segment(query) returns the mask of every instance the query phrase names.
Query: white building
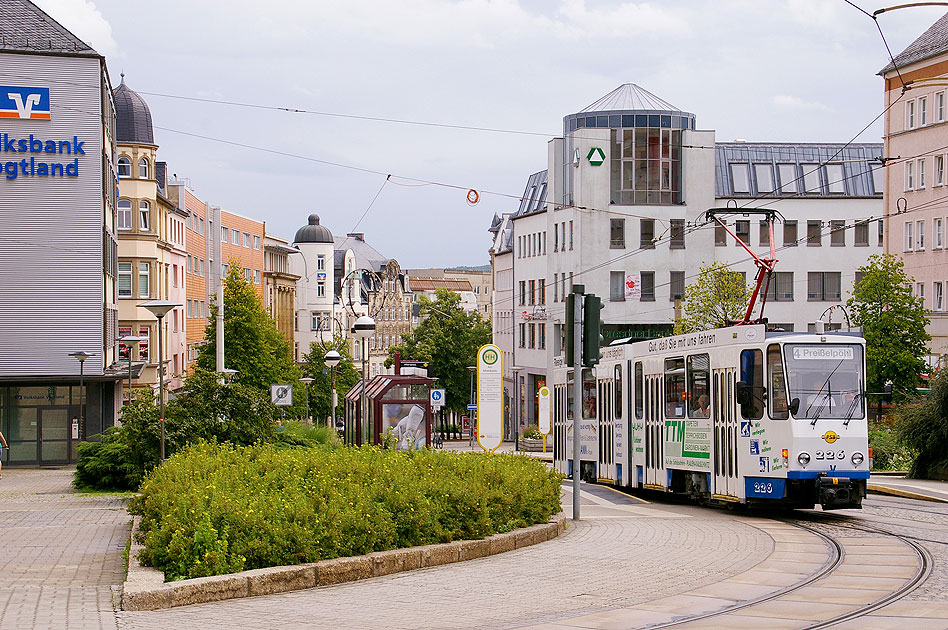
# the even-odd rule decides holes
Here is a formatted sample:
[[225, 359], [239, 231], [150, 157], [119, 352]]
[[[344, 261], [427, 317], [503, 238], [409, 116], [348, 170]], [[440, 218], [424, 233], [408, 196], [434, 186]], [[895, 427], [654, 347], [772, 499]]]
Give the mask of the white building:
[[307, 225], [300, 228], [293, 239], [293, 247], [301, 253], [289, 256], [291, 274], [298, 276], [295, 295], [294, 335], [295, 359], [302, 362], [303, 355], [308, 354], [312, 343], [317, 341], [328, 343], [332, 341], [334, 332], [344, 334], [345, 327], [342, 322], [337, 322], [337, 308], [335, 296], [334, 241], [331, 230], [319, 224], [319, 215], [311, 214]]
[[[564, 301], [574, 282], [603, 299], [603, 331], [606, 342], [623, 338], [652, 338], [670, 333], [676, 310], [676, 299], [701, 266], [720, 260], [752, 280], [757, 272], [752, 259], [725, 231], [704, 219], [707, 209], [727, 206], [774, 209], [786, 220], [776, 224], [777, 274], [765, 316], [786, 328], [805, 330], [820, 319], [838, 324], [845, 319], [841, 308], [852, 286], [856, 270], [872, 254], [881, 252], [877, 222], [864, 222], [882, 215], [881, 186], [872, 179], [872, 160], [881, 155], [881, 144], [854, 145], [715, 142], [714, 131], [697, 130], [694, 114], [683, 111], [635, 85], [626, 83], [581, 111], [564, 117], [564, 136], [548, 143], [547, 169], [530, 175], [520, 208], [513, 214], [513, 304], [508, 304], [495, 292], [494, 313], [513, 309], [514, 357], [519, 368], [520, 420], [523, 426], [535, 424], [537, 392], [562, 349]], [[760, 231], [760, 214], [726, 217], [727, 226], [759, 253], [769, 253], [766, 230]]]
[[508, 440], [513, 434], [513, 428], [510, 420], [513, 415], [511, 404], [514, 388], [514, 376], [511, 368], [515, 366], [514, 329], [513, 257], [513, 226], [511, 213], [500, 216], [495, 215], [490, 230], [494, 237], [493, 243], [490, 250], [493, 293], [492, 294], [492, 337], [494, 344], [500, 348], [502, 355], [505, 418], [504, 419], [504, 434]]

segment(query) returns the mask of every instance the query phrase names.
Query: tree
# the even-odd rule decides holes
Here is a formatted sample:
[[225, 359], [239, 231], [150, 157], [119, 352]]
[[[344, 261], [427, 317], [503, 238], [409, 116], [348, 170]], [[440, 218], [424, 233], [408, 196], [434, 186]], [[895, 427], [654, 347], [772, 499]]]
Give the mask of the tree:
[[726, 326], [728, 321], [732, 321], [743, 317], [750, 299], [751, 291], [745, 281], [743, 274], [734, 271], [725, 263], [714, 261], [709, 265], [701, 267], [695, 280], [685, 287], [682, 310], [684, 315], [674, 321], [674, 334], [682, 334]]
[[446, 390], [446, 411], [464, 412], [469, 398], [470, 373], [467, 367], [475, 364], [478, 348], [491, 342], [491, 326], [476, 312], [466, 313], [460, 306], [460, 295], [447, 289], [437, 289], [435, 301], [422, 296], [420, 303], [420, 316], [422, 320], [416, 329], [403, 336], [403, 343], [389, 348], [389, 356], [385, 363], [387, 367], [393, 364], [395, 351], [400, 352], [403, 359], [419, 360], [428, 362], [428, 375], [438, 378], [438, 386]]
[[912, 394], [920, 379], [920, 373], [926, 368], [924, 358], [930, 336], [925, 329], [928, 322], [922, 299], [912, 295], [912, 279], [906, 275], [902, 261], [897, 255], [872, 255], [858, 271], [863, 274], [847, 302], [852, 324], [862, 327], [867, 349], [867, 391], [882, 392], [886, 381], [892, 381], [894, 397], [901, 400]]
[[[300, 377], [299, 370], [294, 361], [290, 344], [280, 332], [265, 310], [252, 284], [243, 278], [238, 262], [231, 261], [224, 283], [224, 329], [225, 363], [228, 368], [238, 370], [232, 381], [269, 392], [271, 383], [296, 383]], [[197, 368], [210, 372], [216, 371], [216, 351], [217, 305], [213, 299], [210, 308], [211, 316], [206, 329], [205, 343], [201, 348], [197, 363]], [[302, 407], [302, 398], [295, 397], [294, 402]]]
[[927, 396], [916, 404], [904, 405], [897, 410], [897, 433], [902, 444], [916, 451], [917, 455], [909, 473], [909, 477], [922, 478], [944, 478], [948, 471], [948, 373], [941, 371], [931, 382], [931, 391]]
[[332, 377], [331, 372], [325, 365], [324, 361], [326, 353], [331, 350], [336, 350], [342, 357], [336, 368], [336, 388], [338, 405], [336, 411], [337, 421], [343, 417], [345, 394], [360, 380], [360, 375], [353, 365], [353, 360], [341, 335], [336, 335], [331, 343], [317, 341], [311, 344], [310, 352], [304, 355], [303, 373], [315, 380], [310, 384], [309, 403], [314, 418], [325, 419], [331, 415], [331, 405]]

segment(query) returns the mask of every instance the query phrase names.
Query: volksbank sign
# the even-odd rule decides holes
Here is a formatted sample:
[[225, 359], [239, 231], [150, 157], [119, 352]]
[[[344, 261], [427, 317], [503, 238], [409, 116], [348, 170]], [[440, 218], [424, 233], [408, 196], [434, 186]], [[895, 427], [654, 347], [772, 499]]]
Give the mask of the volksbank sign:
[[[49, 156], [74, 155], [85, 155], [84, 144], [76, 135], [69, 139], [50, 139], [38, 137], [33, 134], [22, 136], [0, 133], [0, 171], [8, 181], [23, 177], [79, 177], [79, 161], [78, 157], [66, 161]], [[0, 118], [51, 120], [49, 88], [38, 87], [0, 86]], [[11, 154], [15, 154], [18, 159], [10, 160]]]

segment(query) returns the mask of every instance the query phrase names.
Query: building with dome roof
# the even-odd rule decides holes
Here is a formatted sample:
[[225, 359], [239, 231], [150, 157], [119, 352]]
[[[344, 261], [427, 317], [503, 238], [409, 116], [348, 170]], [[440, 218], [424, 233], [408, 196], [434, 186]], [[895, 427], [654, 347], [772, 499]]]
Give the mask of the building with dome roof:
[[0, 429], [11, 447], [3, 450], [3, 465], [63, 465], [75, 462], [77, 443], [115, 424], [122, 373], [115, 370], [117, 319], [116, 293], [115, 158], [115, 110], [110, 79], [104, 57], [31, 2], [27, 0], [0, 0], [0, 158], [0, 232], [3, 236], [0, 257], [3, 297], [0, 301]]
[[296, 291], [295, 320], [295, 353], [297, 361], [301, 361], [303, 356], [308, 353], [313, 342], [332, 343], [334, 333], [346, 336], [347, 326], [342, 320], [343, 310], [336, 299], [334, 287], [336, 283], [334, 264], [334, 240], [332, 232], [325, 226], [321, 225], [318, 214], [310, 214], [306, 225], [299, 228], [292, 241], [292, 246], [301, 253], [289, 256], [291, 273], [298, 276]]
[[[767, 318], [782, 329], [806, 330], [822, 320], [829, 330], [846, 324], [841, 306], [856, 279], [856, 269], [882, 248], [878, 219], [882, 214], [880, 166], [881, 143], [716, 142], [715, 131], [698, 128], [695, 115], [632, 83], [626, 83], [563, 119], [563, 136], [549, 140], [543, 169], [529, 175], [520, 204], [500, 226], [491, 222], [498, 287], [495, 293], [495, 344], [512, 348], [504, 364], [520, 368], [512, 393], [520, 426], [536, 424], [537, 394], [555, 365], [563, 365], [565, 299], [575, 282], [603, 299], [602, 330], [606, 344], [619, 339], [649, 339], [670, 334], [674, 319], [681, 314], [681, 298], [701, 267], [717, 261], [726, 264], [752, 282], [757, 272], [751, 257], [724, 228], [706, 221], [705, 211], [726, 206], [777, 209], [781, 216], [772, 233], [779, 263], [768, 290]], [[726, 216], [726, 227], [757, 253], [769, 253], [770, 233], [760, 214]], [[511, 275], [512, 296], [501, 304], [500, 274]], [[503, 326], [504, 313], [513, 313], [512, 321]]]
[[[163, 356], [167, 361], [165, 384], [169, 390], [179, 389], [186, 369], [186, 265], [188, 258], [185, 226], [189, 215], [188, 210], [169, 198], [166, 183], [166, 166], [157, 160], [158, 145], [154, 141], [151, 113], [145, 100], [127, 85], [123, 73], [120, 85], [112, 92], [116, 107], [116, 141], [118, 188], [117, 208], [119, 337], [139, 337], [138, 341], [122, 344], [120, 351], [123, 361], [127, 361], [129, 352], [138, 374], [132, 383], [133, 387], [158, 387], [157, 319], [147, 310], [138, 306], [145, 301], [156, 299], [168, 300], [182, 305], [171, 310], [162, 320]], [[122, 398], [128, 403], [129, 393], [126, 387]]]

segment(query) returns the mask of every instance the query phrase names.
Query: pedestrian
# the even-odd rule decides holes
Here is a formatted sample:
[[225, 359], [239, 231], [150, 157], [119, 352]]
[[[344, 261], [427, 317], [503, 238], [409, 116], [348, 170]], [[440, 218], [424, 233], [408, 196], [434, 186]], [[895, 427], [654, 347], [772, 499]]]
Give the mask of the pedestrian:
[[2, 461], [4, 450], [9, 450], [8, 444], [5, 438], [0, 431], [0, 444], [3, 444], [0, 447], [0, 478], [2, 478]]

